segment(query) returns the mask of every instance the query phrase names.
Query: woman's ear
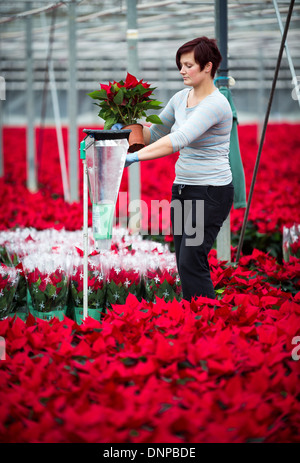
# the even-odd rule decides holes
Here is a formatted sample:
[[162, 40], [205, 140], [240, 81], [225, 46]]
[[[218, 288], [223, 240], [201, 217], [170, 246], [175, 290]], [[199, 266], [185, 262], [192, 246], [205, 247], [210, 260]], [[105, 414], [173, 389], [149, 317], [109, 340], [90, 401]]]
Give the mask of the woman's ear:
[[212, 62], [208, 61], [210, 62], [206, 63], [205, 68], [205, 72], [210, 73], [213, 65]]

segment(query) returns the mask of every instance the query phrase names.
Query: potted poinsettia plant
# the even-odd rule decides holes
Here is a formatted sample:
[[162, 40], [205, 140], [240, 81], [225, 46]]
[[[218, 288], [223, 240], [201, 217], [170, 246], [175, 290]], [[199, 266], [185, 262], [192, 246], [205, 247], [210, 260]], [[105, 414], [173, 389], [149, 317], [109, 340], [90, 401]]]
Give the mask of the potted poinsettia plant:
[[145, 283], [146, 301], [150, 302], [156, 300], [156, 296], [163, 299], [167, 302], [167, 301], [171, 301], [175, 298], [177, 300], [181, 300], [182, 296], [180, 279], [178, 273], [174, 269], [170, 270], [165, 269], [159, 268], [153, 269], [149, 269], [145, 272], [143, 276]]
[[3, 263], [0, 263], [0, 320], [5, 317], [9, 315], [12, 309], [12, 303], [16, 290], [19, 281], [19, 277], [18, 272], [16, 268], [7, 266]]
[[30, 311], [34, 317], [48, 320], [56, 316], [62, 321], [67, 311], [67, 303], [69, 290], [70, 274], [70, 264], [67, 257], [63, 255], [51, 255], [45, 254], [35, 254], [25, 257], [22, 263], [26, 280], [32, 303], [32, 307]]
[[[94, 260], [90, 257], [88, 261], [88, 316], [100, 321], [103, 315], [106, 311], [105, 305], [106, 299], [106, 276], [103, 270], [100, 260]], [[84, 287], [83, 289], [84, 281], [84, 265], [82, 257], [74, 258], [73, 267], [73, 271], [71, 277], [71, 291], [73, 306], [74, 318], [77, 324], [81, 324], [83, 319], [83, 309]]]
[[140, 301], [142, 294], [142, 284], [141, 273], [136, 269], [127, 269], [115, 267], [111, 267], [109, 271], [107, 278], [107, 292], [106, 301], [109, 308], [114, 304], [126, 304], [126, 299], [129, 293], [134, 294]]
[[[138, 79], [128, 72], [125, 81], [111, 82], [108, 85], [104, 84], [100, 84], [101, 89], [87, 94], [92, 98], [99, 101], [95, 104], [101, 108], [98, 115], [101, 118], [105, 121], [104, 130], [110, 130], [115, 124], [119, 124], [123, 125], [123, 129], [129, 129], [133, 132], [129, 136], [129, 151], [136, 151], [144, 146], [144, 142], [142, 132], [143, 127], [139, 122], [143, 117], [148, 122], [158, 124], [163, 124], [158, 115], [152, 114], [147, 116], [147, 111], [157, 110], [162, 109], [161, 102], [152, 98], [155, 88], [151, 88], [150, 84]], [[139, 131], [139, 138], [136, 138], [135, 131], [138, 127]]]

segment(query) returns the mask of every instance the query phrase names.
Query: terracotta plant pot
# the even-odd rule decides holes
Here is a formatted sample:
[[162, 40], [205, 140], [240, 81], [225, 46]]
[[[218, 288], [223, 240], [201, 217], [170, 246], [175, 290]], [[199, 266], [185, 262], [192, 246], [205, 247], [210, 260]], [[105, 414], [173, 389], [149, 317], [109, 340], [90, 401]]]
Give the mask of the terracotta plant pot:
[[130, 129], [131, 131], [128, 142], [129, 142], [129, 147], [128, 152], [134, 152], [139, 150], [145, 146], [143, 135], [143, 125], [138, 123], [134, 124], [130, 124], [123, 127], [122, 129]]

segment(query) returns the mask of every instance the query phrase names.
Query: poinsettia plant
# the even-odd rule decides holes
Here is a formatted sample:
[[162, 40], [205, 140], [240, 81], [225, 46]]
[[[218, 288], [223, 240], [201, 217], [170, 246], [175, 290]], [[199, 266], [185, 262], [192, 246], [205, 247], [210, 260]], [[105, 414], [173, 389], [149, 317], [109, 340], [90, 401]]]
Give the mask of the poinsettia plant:
[[70, 273], [70, 265], [68, 256], [64, 255], [51, 255], [41, 253], [25, 257], [22, 263], [24, 272], [32, 302], [33, 310], [39, 312], [51, 313], [54, 311], [66, 312], [69, 289]]
[[156, 296], [167, 301], [171, 301], [175, 298], [179, 301], [182, 297], [181, 283], [178, 272], [174, 269], [163, 269], [159, 267], [155, 269], [150, 269], [146, 271], [144, 275], [146, 295], [146, 300], [150, 302], [156, 300]]
[[126, 269], [117, 267], [113, 267], [108, 271], [107, 286], [107, 303], [109, 308], [114, 304], [125, 304], [127, 296], [130, 293], [134, 295], [139, 299], [141, 299], [143, 290], [142, 283], [141, 275], [138, 269]]
[[10, 266], [11, 264], [11, 259], [8, 252], [6, 247], [5, 244], [1, 244], [0, 247], [0, 262]]
[[28, 299], [27, 284], [24, 272], [22, 263], [19, 263], [14, 267], [17, 271], [19, 276], [19, 280], [14, 297], [12, 303], [12, 311], [10, 311], [14, 314], [18, 312], [19, 313], [23, 312], [24, 314], [28, 313], [28, 309], [27, 305], [28, 303]]
[[16, 290], [19, 281], [19, 277], [18, 272], [16, 268], [7, 266], [0, 262], [0, 320], [5, 317], [11, 312], [12, 308], [12, 303]]
[[162, 109], [161, 102], [151, 98], [155, 89], [150, 86], [147, 82], [143, 82], [143, 79], [139, 80], [128, 72], [125, 81], [114, 82], [107, 84], [100, 84], [101, 90], [97, 90], [87, 94], [95, 100], [99, 100], [99, 103], [96, 103], [101, 109], [98, 115], [105, 121], [104, 129], [109, 130], [114, 124], [119, 123], [126, 125], [138, 123], [139, 120], [145, 117], [147, 122], [158, 124], [163, 124], [158, 115], [147, 115], [146, 112], [150, 110], [157, 110]]
[[[106, 284], [106, 277], [100, 264], [96, 265], [90, 259], [88, 262], [88, 304], [89, 308], [96, 309], [100, 311], [105, 311]], [[83, 298], [84, 268], [82, 260], [74, 262], [73, 272], [71, 276], [71, 293], [75, 307], [83, 307]]]
[[26, 270], [26, 278], [34, 309], [40, 312], [49, 312], [53, 310], [64, 310], [66, 305], [69, 286], [69, 277], [63, 269], [57, 268], [53, 273], [42, 273], [37, 267], [31, 271]]

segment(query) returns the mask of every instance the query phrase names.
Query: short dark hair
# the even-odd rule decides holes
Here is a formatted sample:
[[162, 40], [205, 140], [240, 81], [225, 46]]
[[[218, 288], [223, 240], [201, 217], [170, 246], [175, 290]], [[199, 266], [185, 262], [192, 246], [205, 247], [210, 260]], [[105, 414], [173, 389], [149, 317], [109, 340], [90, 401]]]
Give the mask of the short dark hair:
[[214, 78], [216, 72], [222, 60], [221, 54], [217, 46], [217, 43], [215, 39], [210, 39], [204, 36], [190, 41], [181, 46], [177, 51], [176, 56], [176, 63], [179, 70], [181, 69], [180, 59], [182, 54], [194, 51], [195, 60], [199, 65], [202, 71], [208, 62], [212, 62], [211, 77]]

